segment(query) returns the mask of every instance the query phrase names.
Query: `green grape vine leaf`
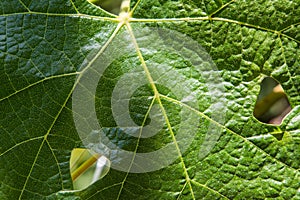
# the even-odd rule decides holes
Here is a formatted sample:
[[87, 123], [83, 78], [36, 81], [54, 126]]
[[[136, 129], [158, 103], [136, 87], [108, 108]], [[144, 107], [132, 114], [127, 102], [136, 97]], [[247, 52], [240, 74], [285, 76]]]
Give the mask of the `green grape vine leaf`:
[[[254, 1], [234, 0], [213, 1], [183, 0], [133, 0], [120, 16], [113, 15], [83, 0], [0, 0], [0, 180], [0, 199], [184, 199], [300, 199], [300, 69], [300, 0], [258, 0]], [[101, 75], [94, 97], [97, 117], [104, 133], [118, 146], [137, 155], [141, 152], [150, 152], [172, 142], [176, 147], [176, 159], [160, 169], [139, 173], [111, 168], [107, 175], [84, 190], [73, 190], [69, 162], [72, 149], [84, 146], [83, 140], [78, 133], [72, 101], [75, 89], [81, 86], [79, 79], [93, 64], [95, 59], [102, 58], [106, 49], [116, 41], [121, 43], [111, 54], [119, 55]], [[214, 109], [210, 100], [210, 89], [203, 84], [203, 74], [196, 70], [192, 59], [164, 50], [159, 40], [154, 40], [155, 30], [158, 30], [168, 30], [170, 34], [164, 38], [166, 44], [172, 44], [173, 32], [184, 35], [205, 50], [211, 58], [222, 81], [222, 95], [225, 100], [221, 123], [214, 120]], [[128, 113], [135, 123], [145, 127], [152, 122], [150, 109], [156, 105], [161, 111], [164, 122], [158, 134], [147, 138], [129, 136], [116, 124], [111, 106], [114, 87], [124, 74], [128, 74], [133, 68], [140, 69], [135, 73], [144, 73], [147, 84], [142, 85], [134, 91], [123, 91], [130, 96]], [[274, 78], [283, 86], [293, 109], [279, 126], [264, 124], [255, 119], [253, 112], [261, 81], [268, 75]], [[180, 114], [185, 109], [197, 118], [197, 125], [193, 129], [193, 140], [183, 153], [179, 147], [184, 146], [176, 138], [180, 133], [179, 123], [190, 118]], [[154, 79], [171, 80], [174, 87], [178, 85], [184, 90], [187, 84], [197, 100], [197, 106], [191, 106], [177, 99], [171, 88], [161, 83], [157, 84]], [[216, 127], [220, 134], [215, 143], [203, 157], [198, 155], [210, 127]], [[161, 69], [171, 69], [185, 79], [173, 80], [168, 72], [151, 70], [152, 63], [158, 63]], [[118, 54], [122, 49], [122, 41], [117, 39], [121, 36], [128, 39], [127, 46], [131, 48], [128, 54]], [[284, 133], [281, 141], [272, 135], [279, 132]], [[181, 43], [175, 43], [174, 48], [181, 52], [180, 48]], [[155, 37], [162, 37], [159, 31]]]

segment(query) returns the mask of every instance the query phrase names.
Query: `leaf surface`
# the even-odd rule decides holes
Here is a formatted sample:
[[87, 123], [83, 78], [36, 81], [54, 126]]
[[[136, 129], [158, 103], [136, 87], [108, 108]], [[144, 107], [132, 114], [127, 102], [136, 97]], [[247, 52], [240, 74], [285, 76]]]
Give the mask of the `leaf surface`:
[[[269, 198], [288, 199], [299, 199], [300, 136], [299, 126], [300, 104], [299, 92], [300, 88], [299, 51], [300, 39], [300, 1], [279, 0], [275, 1], [233, 1], [197, 1], [149, 0], [131, 1], [132, 17], [126, 25], [117, 17], [83, 0], [52, 0], [42, 1], [0, 0], [0, 8], [0, 88], [0, 199], [265, 199]], [[73, 191], [71, 177], [69, 173], [69, 162], [72, 149], [83, 145], [75, 127], [72, 103], [73, 92], [79, 85], [77, 79], [88, 68], [81, 68], [84, 62], [96, 49], [99, 55], [89, 58], [102, 57], [101, 50], [114, 43], [121, 34], [128, 35], [131, 51], [112, 62], [102, 75], [97, 87], [95, 98], [97, 117], [106, 135], [118, 146], [132, 152], [152, 152], [171, 142], [177, 144], [176, 136], [180, 130], [179, 124], [185, 117], [180, 115], [181, 110], [188, 109], [191, 114], [199, 117], [199, 125], [196, 129], [194, 140], [183, 153], [180, 148], [176, 149], [177, 159], [169, 165], [161, 169], [145, 173], [131, 173], [117, 170], [112, 168], [106, 176], [82, 191]], [[144, 127], [152, 120], [147, 116], [154, 104], [158, 105], [164, 114], [164, 126], [158, 135], [145, 139], [126, 135], [122, 129], [116, 125], [111, 106], [111, 100], [114, 88], [123, 75], [136, 68], [150, 77], [172, 81], [172, 77], [151, 69], [152, 63], [159, 63], [161, 68], [176, 71], [183, 79], [178, 78], [174, 85], [189, 85], [198, 102], [197, 106], [191, 106], [179, 100], [169, 87], [150, 81], [133, 92], [130, 102], [130, 116], [134, 122]], [[157, 27], [186, 35], [206, 50], [215, 64], [222, 80], [223, 95], [226, 100], [223, 123], [214, 120], [209, 88], [205, 86], [204, 75], [198, 72], [191, 61], [178, 55], [163, 51], [160, 44], [153, 42], [154, 34], [143, 35], [146, 29]], [[286, 92], [293, 109], [280, 126], [276, 127], [258, 122], [253, 115], [256, 98], [259, 92], [259, 84], [265, 76], [271, 76], [280, 82]], [[198, 156], [211, 123], [221, 132], [217, 142], [205, 157]], [[279, 131], [284, 132], [283, 140], [277, 140], [272, 134]], [[173, 36], [163, 38], [169, 41]]]

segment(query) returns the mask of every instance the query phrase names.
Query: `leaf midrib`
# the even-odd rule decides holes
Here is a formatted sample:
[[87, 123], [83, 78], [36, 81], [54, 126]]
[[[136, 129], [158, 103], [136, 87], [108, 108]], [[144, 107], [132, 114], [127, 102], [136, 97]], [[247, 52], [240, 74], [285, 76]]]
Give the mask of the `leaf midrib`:
[[[193, 200], [195, 200], [193, 189], [191, 184], [188, 172], [179, 147], [170, 123], [167, 114], [163, 105], [161, 101], [159, 92], [148, 68], [138, 44], [129, 22], [128, 21], [125, 25], [134, 45], [134, 47], [138, 56], [147, 78], [151, 86], [154, 93], [154, 98], [158, 103], [160, 107], [164, 117], [173, 141], [176, 147], [177, 152], [180, 159], [185, 176], [186, 182], [189, 186], [190, 191], [193, 198]], [[127, 172], [127, 174], [123, 182], [124, 182], [127, 177], [129, 172]], [[119, 193], [118, 200], [121, 194], [121, 190]], [[144, 121], [146, 121], [146, 119], [147, 115], [146, 117], [145, 115]], [[120, 190], [124, 189], [123, 188], [122, 186]], [[185, 188], [181, 189], [184, 190], [184, 189]]]

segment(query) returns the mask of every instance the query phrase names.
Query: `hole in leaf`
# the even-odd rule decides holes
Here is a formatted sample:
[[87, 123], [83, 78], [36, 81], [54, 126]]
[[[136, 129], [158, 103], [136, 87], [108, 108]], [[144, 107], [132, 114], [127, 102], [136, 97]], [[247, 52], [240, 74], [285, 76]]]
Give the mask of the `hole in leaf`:
[[117, 15], [119, 14], [122, 1], [123, 0], [88, 0], [89, 2], [94, 4], [94, 5], [98, 6], [107, 11], [113, 14]]
[[109, 162], [107, 158], [90, 150], [81, 148], [74, 148], [71, 153], [70, 164], [70, 168], [71, 176], [73, 181], [73, 185], [74, 189], [78, 190], [83, 189], [87, 187], [98, 180], [102, 178], [108, 173], [109, 169]]
[[291, 107], [287, 97], [283, 89], [279, 83], [274, 79], [270, 77], [266, 77], [262, 82], [260, 86], [261, 86], [261, 89], [257, 99], [256, 104], [254, 110], [254, 115], [259, 121], [270, 124], [280, 124], [285, 116], [291, 111]]

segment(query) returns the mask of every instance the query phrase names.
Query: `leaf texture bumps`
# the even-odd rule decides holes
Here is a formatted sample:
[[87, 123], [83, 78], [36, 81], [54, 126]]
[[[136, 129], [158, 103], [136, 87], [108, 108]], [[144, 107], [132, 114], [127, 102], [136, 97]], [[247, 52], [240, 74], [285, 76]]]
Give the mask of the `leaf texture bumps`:
[[[208, 1], [195, 1], [149, 0], [131, 1], [132, 16], [127, 24], [122, 24], [122, 20], [83, 0], [48, 0], [44, 1], [0, 0], [0, 111], [0, 199], [179, 199], [300, 199], [299, 157], [300, 153], [299, 108], [300, 73], [299, 68], [300, 23], [298, 17], [300, 13], [300, 1], [279, 0], [275, 1]], [[76, 77], [82, 73], [82, 62], [95, 49], [105, 47], [120, 33], [132, 34], [138, 39], [135, 33], [148, 27], [159, 27], [185, 34], [201, 45], [209, 53], [222, 77], [226, 102], [225, 124], [217, 124], [222, 133], [217, 143], [207, 156], [200, 159], [198, 153], [207, 130], [212, 110], [203, 100], [198, 108], [191, 108], [191, 112], [198, 113], [201, 122], [193, 142], [171, 165], [157, 171], [138, 174], [123, 172], [112, 169], [106, 176], [83, 191], [72, 191], [72, 183], [69, 171], [69, 161], [71, 149], [82, 145], [74, 124], [72, 110], [72, 93], [76, 85]], [[186, 105], [180, 104], [167, 88], [157, 86], [162, 106], [166, 109], [168, 120], [162, 132], [163, 138], [154, 137], [149, 141], [143, 139], [136, 150], [136, 140], [121, 134], [112, 117], [110, 106], [110, 98], [113, 87], [121, 76], [129, 71], [128, 64], [132, 67], [140, 67], [143, 60], [147, 63], [152, 59], [166, 66], [170, 65], [184, 75], [188, 80], [201, 82], [201, 74], [197, 74], [188, 63], [179, 57], [165, 53], [156, 54], [141, 48], [139, 56], [135, 50], [130, 57], [122, 57], [107, 70], [101, 83], [103, 90], [97, 92], [96, 102], [100, 109], [98, 118], [105, 125], [108, 136], [123, 147], [135, 151], [150, 151], [171, 140], [170, 128], [176, 132], [179, 110]], [[252, 115], [261, 80], [266, 76], [271, 76], [278, 80], [285, 90], [294, 109], [279, 127], [275, 127], [260, 123]], [[134, 95], [131, 106], [131, 116], [136, 122], [143, 123], [149, 104], [145, 103], [145, 97], [153, 95], [153, 87], [142, 87]], [[284, 132], [284, 138], [279, 141], [270, 133], [279, 130]], [[198, 97], [207, 95], [207, 88], [194, 88]]]

